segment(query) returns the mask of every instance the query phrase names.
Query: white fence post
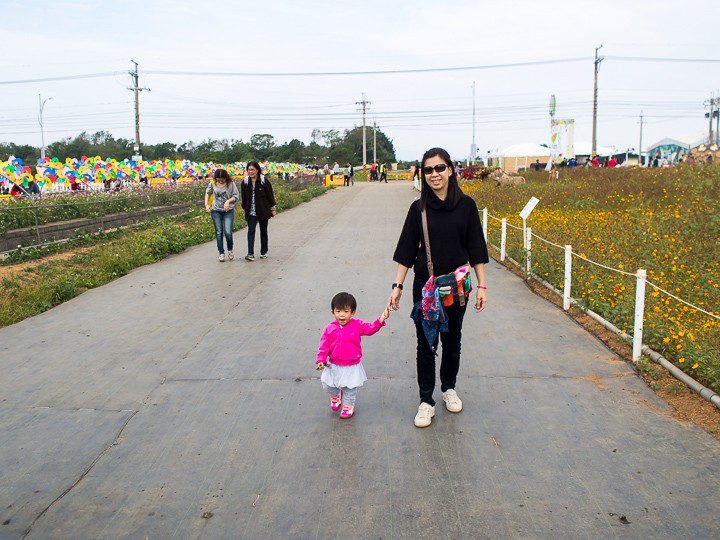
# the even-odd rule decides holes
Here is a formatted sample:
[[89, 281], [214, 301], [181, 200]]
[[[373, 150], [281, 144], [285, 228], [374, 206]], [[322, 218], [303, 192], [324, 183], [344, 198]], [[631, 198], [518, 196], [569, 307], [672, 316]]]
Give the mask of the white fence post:
[[529, 226], [526, 229], [526, 242], [525, 240], [526, 248], [526, 279], [530, 278], [531, 268], [531, 242], [532, 230]]
[[565, 268], [564, 279], [563, 302], [563, 309], [567, 311], [570, 307], [572, 270], [572, 249], [571, 245], [565, 245]]
[[526, 220], [524, 217], [522, 220], [522, 233], [523, 249], [527, 249], [527, 243], [526, 241], [527, 237], [527, 233]]
[[645, 269], [638, 269], [636, 276], [636, 287], [635, 310], [634, 324], [633, 343], [633, 362], [640, 360], [642, 353], [642, 349], [644, 314], [646, 278], [647, 274]]
[[506, 245], [507, 225], [506, 218], [501, 218], [501, 235], [500, 256], [500, 260], [503, 261], [505, 260], [506, 250]]
[[485, 239], [486, 245], [488, 241], [488, 212], [487, 208], [483, 208], [483, 221], [482, 223]]

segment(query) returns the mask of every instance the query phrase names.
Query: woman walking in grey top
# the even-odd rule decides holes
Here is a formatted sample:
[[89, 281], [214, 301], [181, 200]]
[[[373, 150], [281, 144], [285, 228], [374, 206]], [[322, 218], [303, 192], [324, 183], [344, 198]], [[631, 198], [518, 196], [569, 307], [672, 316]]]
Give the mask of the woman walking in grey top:
[[[215, 230], [218, 253], [220, 262], [225, 261], [225, 252], [223, 244], [223, 234], [224, 236], [228, 251], [227, 255], [229, 260], [233, 260], [233, 240], [232, 233], [234, 218], [234, 207], [240, 197], [238, 189], [227, 171], [223, 169], [216, 169], [213, 174], [213, 179], [205, 191], [205, 207], [207, 212], [211, 214]], [[212, 204], [209, 203], [212, 194]]]

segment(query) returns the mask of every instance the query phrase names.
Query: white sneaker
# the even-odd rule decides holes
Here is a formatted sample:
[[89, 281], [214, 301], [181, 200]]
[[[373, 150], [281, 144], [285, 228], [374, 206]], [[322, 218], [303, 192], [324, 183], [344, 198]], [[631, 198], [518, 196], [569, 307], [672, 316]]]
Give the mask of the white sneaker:
[[424, 402], [419, 405], [418, 411], [415, 417], [414, 422], [415, 426], [421, 428], [429, 426], [431, 424], [431, 420], [435, 413], [435, 407]]
[[454, 413], [459, 413], [462, 409], [462, 403], [455, 390], [450, 388], [448, 391], [442, 393], [443, 397], [447, 410]]
[[219, 262], [224, 262], [225, 260], [225, 256], [223, 252], [221, 255], [220, 253], [218, 258]]
[[228, 258], [229, 260], [233, 260], [234, 259], [234, 255], [232, 251], [228, 251]]

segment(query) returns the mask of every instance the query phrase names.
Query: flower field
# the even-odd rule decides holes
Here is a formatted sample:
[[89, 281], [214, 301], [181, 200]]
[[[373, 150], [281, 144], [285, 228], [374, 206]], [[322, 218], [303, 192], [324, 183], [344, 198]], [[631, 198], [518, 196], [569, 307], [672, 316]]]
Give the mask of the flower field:
[[[635, 289], [635, 271], [647, 269], [646, 301], [643, 342], [664, 356], [701, 383], [720, 393], [720, 202], [720, 167], [695, 166], [672, 169], [563, 169], [558, 183], [548, 184], [546, 173], [525, 172], [526, 185], [497, 188], [493, 182], [471, 181], [463, 184], [463, 190], [475, 199], [480, 209], [487, 208], [491, 218], [488, 223], [489, 243], [500, 246], [500, 218], [506, 218], [509, 226], [522, 227], [522, 221], [518, 214], [532, 195], [541, 200], [527, 221], [527, 226], [532, 228], [532, 272], [562, 291], [564, 282], [564, 252], [561, 246], [571, 245], [574, 253], [571, 296], [627, 333], [633, 333]], [[521, 230], [508, 227], [507, 254], [517, 261], [524, 261]]]

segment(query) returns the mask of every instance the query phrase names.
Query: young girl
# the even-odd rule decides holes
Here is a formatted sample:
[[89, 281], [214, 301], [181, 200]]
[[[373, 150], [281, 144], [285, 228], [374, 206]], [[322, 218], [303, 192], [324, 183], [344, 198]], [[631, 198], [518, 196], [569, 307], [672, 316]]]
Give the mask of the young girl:
[[387, 308], [373, 323], [367, 323], [354, 318], [357, 306], [356, 300], [350, 293], [342, 292], [335, 295], [331, 302], [331, 312], [336, 320], [326, 326], [321, 337], [316, 362], [317, 369], [322, 370], [321, 381], [324, 389], [330, 396], [331, 409], [336, 412], [342, 407], [340, 418], [351, 418], [354, 413], [354, 406], [358, 387], [362, 386], [367, 377], [361, 362], [362, 354], [361, 337], [375, 334], [381, 327], [385, 326], [385, 320], [390, 316]]
[[[215, 230], [220, 263], [225, 260], [225, 251], [223, 245], [223, 237], [224, 235], [227, 246], [229, 260], [233, 260], [233, 240], [232, 233], [234, 217], [234, 207], [240, 197], [239, 191], [228, 172], [223, 169], [216, 169], [213, 174], [213, 179], [206, 189], [205, 196], [205, 207], [207, 212], [211, 214]], [[213, 195], [212, 206], [209, 200], [210, 195]]]

